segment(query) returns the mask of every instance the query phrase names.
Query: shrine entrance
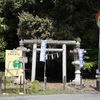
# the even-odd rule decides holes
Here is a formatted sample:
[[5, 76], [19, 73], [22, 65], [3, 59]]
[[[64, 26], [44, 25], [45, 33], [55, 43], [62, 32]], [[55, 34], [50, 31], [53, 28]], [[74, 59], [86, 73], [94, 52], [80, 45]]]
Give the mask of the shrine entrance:
[[[46, 48], [46, 52], [62, 52], [62, 82], [65, 82], [66, 83], [67, 76], [66, 75], [67, 68], [67, 64], [66, 55], [67, 57], [66, 53], [67, 49], [66, 45], [76, 45], [76, 41], [69, 41], [71, 40], [66, 41], [62, 40], [64, 41], [60, 40], [59, 41], [57, 40], [46, 40], [47, 45], [60, 45], [63, 47], [61, 48]], [[36, 47], [38, 46], [37, 45], [41, 44], [41, 41], [43, 40], [22, 40], [21, 39], [20, 44], [24, 44], [22, 45], [27, 44], [32, 44], [33, 46], [32, 61], [32, 68], [31, 72], [32, 70], [31, 75], [31, 81], [32, 83], [35, 79], [36, 75], [36, 63], [37, 51], [41, 51], [41, 49]]]

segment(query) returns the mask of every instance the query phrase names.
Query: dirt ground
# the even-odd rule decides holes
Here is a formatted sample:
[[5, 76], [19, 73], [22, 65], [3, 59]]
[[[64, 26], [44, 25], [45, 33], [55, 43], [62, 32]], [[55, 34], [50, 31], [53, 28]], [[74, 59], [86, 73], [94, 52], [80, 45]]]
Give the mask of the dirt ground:
[[[97, 90], [96, 85], [96, 80], [85, 79], [84, 81], [83, 79], [84, 84], [85, 85], [81, 87], [81, 86], [72, 85], [70, 82], [66, 83], [65, 90], [66, 92], [65, 93], [95, 93], [100, 92], [100, 91]], [[60, 92], [63, 91], [63, 85], [64, 87], [63, 83], [51, 83], [47, 82], [46, 87], [47, 90], [48, 88], [51, 92], [51, 93], [55, 92], [53, 93], [62, 93], [64, 92]], [[14, 83], [10, 83], [12, 84], [5, 86], [8, 88], [20, 88], [20, 85], [15, 85]], [[44, 82], [39, 82], [39, 87], [43, 89], [44, 87]], [[27, 85], [31, 85], [31, 82], [30, 82], [28, 83], [27, 84]], [[57, 91], [59, 92], [56, 92]]]
[[[73, 85], [70, 83], [69, 82], [67, 83], [66, 84], [65, 90], [68, 90], [72, 92], [70, 93], [95, 93], [99, 92], [96, 87], [96, 80], [91, 80], [85, 79], [87, 80], [83, 80], [84, 84], [84, 86], [79, 86]], [[63, 86], [65, 86], [61, 83], [47, 83], [46, 86], [48, 89], [63, 89]], [[41, 86], [43, 89], [44, 84], [42, 81], [40, 84], [40, 88]]]

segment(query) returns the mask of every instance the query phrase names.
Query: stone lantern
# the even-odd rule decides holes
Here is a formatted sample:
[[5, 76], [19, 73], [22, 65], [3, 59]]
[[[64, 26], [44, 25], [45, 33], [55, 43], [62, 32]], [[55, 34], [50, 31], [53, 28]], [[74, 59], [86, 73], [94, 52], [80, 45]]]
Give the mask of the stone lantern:
[[22, 52], [22, 56], [25, 57], [26, 57], [26, 53], [30, 51], [30, 49], [28, 49], [25, 47], [24, 46], [22, 39], [19, 43], [20, 46], [15, 49], [17, 50], [21, 50]]
[[[72, 82], [72, 84], [80, 85], [81, 79], [80, 73], [81, 74], [79, 67], [79, 60], [75, 60], [77, 61], [73, 61], [72, 63], [75, 67], [75, 78]], [[82, 84], [83, 84], [83, 83], [82, 82]]]
[[[19, 43], [20, 46], [15, 49], [17, 50], [21, 50], [22, 52], [22, 57], [26, 57], [26, 53], [30, 51], [30, 49], [28, 49], [25, 47], [24, 46], [22, 39]], [[14, 83], [19, 84], [20, 84], [20, 77], [17, 77], [19, 78], [15, 80]], [[22, 75], [22, 79], [21, 84], [23, 84], [23, 74]], [[25, 82], [26, 84], [26, 79]], [[23, 69], [22, 72], [23, 73]]]
[[[72, 84], [79, 85], [81, 85], [81, 77], [80, 73], [81, 75], [79, 64], [80, 64], [79, 61], [78, 51], [80, 48], [80, 43], [78, 41], [76, 44], [76, 48], [72, 50], [70, 50], [70, 53], [72, 53], [74, 57], [74, 61], [72, 63], [75, 67], [75, 78], [72, 82]], [[86, 51], [83, 51], [83, 53], [86, 53]], [[83, 84], [83, 83], [82, 82], [82, 84]]]

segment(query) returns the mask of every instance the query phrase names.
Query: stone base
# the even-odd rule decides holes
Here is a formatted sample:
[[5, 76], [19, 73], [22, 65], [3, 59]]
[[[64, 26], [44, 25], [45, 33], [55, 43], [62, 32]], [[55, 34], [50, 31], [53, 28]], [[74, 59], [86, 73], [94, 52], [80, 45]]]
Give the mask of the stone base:
[[84, 85], [84, 83], [82, 79], [82, 84], [81, 84], [80, 80], [73, 80], [72, 83], [73, 85]]
[[[20, 82], [20, 75], [16, 80], [15, 78], [14, 84], [18, 84], [19, 86]], [[22, 76], [21, 83], [22, 85], [23, 83], [23, 78]], [[25, 83], [27, 83], [27, 80], [25, 78]]]
[[3, 93], [3, 95], [9, 95], [9, 93]]
[[21, 92], [18, 94], [22, 95], [25, 94]]
[[99, 79], [97, 79], [96, 84], [97, 90], [99, 90], [100, 92], [100, 83]]

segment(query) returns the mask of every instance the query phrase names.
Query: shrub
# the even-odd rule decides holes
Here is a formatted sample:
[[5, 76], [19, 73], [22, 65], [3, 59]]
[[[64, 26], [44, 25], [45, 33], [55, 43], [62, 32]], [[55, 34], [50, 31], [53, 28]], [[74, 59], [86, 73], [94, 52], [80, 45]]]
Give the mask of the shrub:
[[36, 81], [32, 82], [32, 85], [27, 87], [26, 90], [27, 93], [31, 94], [33, 91], [34, 93], [39, 91], [39, 81], [35, 80]]

